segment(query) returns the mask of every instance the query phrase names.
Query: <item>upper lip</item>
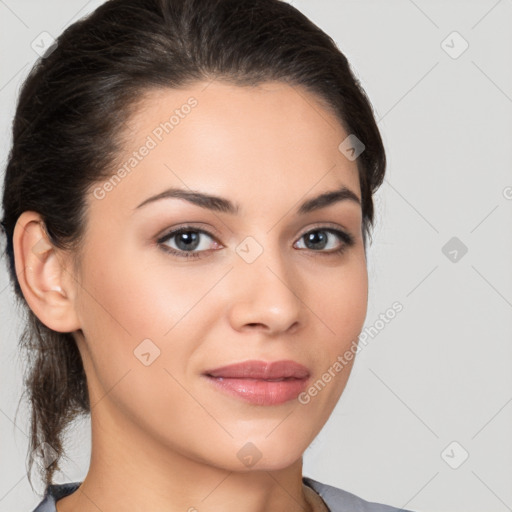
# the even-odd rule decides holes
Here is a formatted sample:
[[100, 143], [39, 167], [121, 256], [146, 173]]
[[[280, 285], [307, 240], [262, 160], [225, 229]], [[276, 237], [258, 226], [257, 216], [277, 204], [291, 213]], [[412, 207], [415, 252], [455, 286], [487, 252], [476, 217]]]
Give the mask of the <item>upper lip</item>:
[[309, 377], [309, 370], [304, 366], [294, 361], [288, 360], [281, 360], [272, 362], [268, 362], [259, 360], [249, 360], [242, 362], [228, 365], [206, 371], [203, 373], [211, 377], [234, 378], [241, 378], [260, 379], [264, 380], [273, 379], [291, 378], [302, 379]]

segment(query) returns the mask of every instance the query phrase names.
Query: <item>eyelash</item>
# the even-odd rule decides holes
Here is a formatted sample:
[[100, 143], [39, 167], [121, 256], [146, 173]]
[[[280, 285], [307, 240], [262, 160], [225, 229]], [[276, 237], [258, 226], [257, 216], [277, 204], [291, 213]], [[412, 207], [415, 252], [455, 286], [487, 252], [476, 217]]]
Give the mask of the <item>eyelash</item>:
[[[166, 234], [158, 239], [157, 243], [159, 247], [166, 252], [178, 257], [189, 258], [194, 258], [201, 257], [201, 253], [206, 252], [207, 251], [199, 251], [195, 252], [187, 251], [178, 251], [165, 245], [164, 242], [168, 241], [175, 236], [185, 232], [194, 232], [204, 234], [215, 240], [215, 236], [207, 231], [190, 226], [183, 226]], [[354, 237], [350, 234], [341, 230], [329, 227], [317, 227], [302, 234], [299, 238], [299, 240], [311, 233], [322, 231], [336, 235], [343, 243], [340, 248], [330, 251], [326, 251], [310, 249], [305, 249], [323, 256], [328, 256], [341, 255], [349, 248], [353, 246], [355, 242]]]

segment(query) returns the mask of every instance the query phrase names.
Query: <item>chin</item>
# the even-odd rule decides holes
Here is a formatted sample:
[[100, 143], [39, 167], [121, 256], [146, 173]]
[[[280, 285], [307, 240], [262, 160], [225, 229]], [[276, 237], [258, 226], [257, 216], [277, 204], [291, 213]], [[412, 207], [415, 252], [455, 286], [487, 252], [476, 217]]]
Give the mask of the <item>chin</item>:
[[304, 439], [300, 442], [291, 442], [289, 437], [284, 438], [281, 434], [274, 433], [267, 437], [268, 431], [259, 435], [247, 437], [243, 439], [239, 437], [204, 447], [205, 450], [201, 453], [195, 450], [195, 458], [203, 463], [229, 471], [239, 472], [260, 471], [278, 471], [291, 466], [301, 459], [308, 445], [308, 440]]
[[255, 436], [242, 443], [240, 448], [236, 452], [237, 458], [241, 462], [242, 470], [245, 465], [248, 470], [259, 470], [272, 471], [284, 469], [296, 463], [302, 456], [308, 445], [308, 439], [298, 439], [288, 435], [287, 436], [279, 435], [277, 431], [270, 434], [266, 432], [260, 436]]

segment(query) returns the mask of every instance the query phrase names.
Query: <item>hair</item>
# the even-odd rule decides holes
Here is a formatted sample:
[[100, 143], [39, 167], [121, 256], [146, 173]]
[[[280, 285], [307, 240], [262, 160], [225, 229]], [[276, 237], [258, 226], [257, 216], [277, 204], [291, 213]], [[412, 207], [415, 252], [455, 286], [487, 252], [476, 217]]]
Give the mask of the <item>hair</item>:
[[86, 218], [86, 195], [91, 186], [112, 175], [116, 159], [122, 150], [122, 128], [146, 93], [152, 90], [183, 87], [205, 80], [222, 80], [241, 86], [277, 81], [305, 88], [334, 113], [347, 134], [354, 134], [366, 147], [356, 160], [361, 190], [364, 244], [373, 224], [374, 211], [372, 196], [384, 179], [386, 155], [370, 102], [345, 57], [331, 38], [294, 7], [281, 0], [109, 0], [90, 14], [68, 27], [33, 67], [22, 85], [13, 122], [13, 139], [6, 166], [3, 195], [3, 220], [9, 276], [15, 295], [26, 316], [19, 344], [27, 353], [24, 386], [30, 408], [30, 428], [27, 472], [30, 483], [34, 452], [46, 447], [46, 465], [40, 465], [39, 477], [49, 486], [64, 454], [63, 437], [66, 429], [76, 417], [91, 413], [86, 378], [81, 358], [72, 333], [55, 332], [43, 324], [27, 305], [16, 276], [13, 247], [13, 233], [18, 217], [26, 210], [38, 212], [43, 220], [43, 228], [51, 243], [57, 248], [78, 254], [83, 244]]

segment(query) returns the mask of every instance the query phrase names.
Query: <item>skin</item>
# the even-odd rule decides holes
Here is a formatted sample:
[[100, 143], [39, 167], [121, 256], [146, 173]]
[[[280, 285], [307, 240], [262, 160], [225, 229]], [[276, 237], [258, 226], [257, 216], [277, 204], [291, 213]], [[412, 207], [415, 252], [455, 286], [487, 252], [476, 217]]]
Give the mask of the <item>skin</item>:
[[[88, 194], [85, 240], [79, 264], [74, 265], [74, 254], [55, 249], [46, 241], [38, 213], [27, 211], [20, 216], [14, 235], [17, 274], [27, 303], [44, 324], [58, 332], [73, 332], [85, 366], [91, 403], [92, 451], [90, 467], [80, 490], [58, 501], [57, 512], [164, 511], [313, 511], [302, 484], [302, 455], [326, 422], [343, 391], [351, 369], [351, 362], [304, 406], [295, 399], [279, 405], [257, 406], [217, 391], [201, 374], [207, 369], [252, 359], [297, 361], [310, 369], [310, 383], [316, 382], [360, 334], [366, 314], [368, 291], [367, 269], [362, 234], [362, 210], [357, 201], [343, 200], [301, 216], [295, 212], [301, 202], [344, 185], [361, 198], [356, 161], [350, 161], [337, 148], [347, 136], [338, 119], [307, 90], [272, 81], [256, 87], [242, 87], [216, 81], [176, 90], [156, 90], [148, 94], [127, 128], [121, 163], [137, 150], [156, 127], [193, 95], [199, 103], [128, 175], [100, 200]], [[189, 222], [215, 236], [201, 235], [200, 257], [188, 259], [166, 253], [155, 241], [162, 235]], [[211, 211], [179, 198], [165, 199], [136, 208], [142, 201], [172, 186], [219, 196], [241, 205], [238, 214]], [[341, 254], [326, 254], [346, 243], [331, 233], [326, 249], [307, 248], [304, 233], [327, 226], [350, 232], [355, 242]], [[264, 252], [250, 264], [238, 255], [236, 248], [248, 236], [254, 237]], [[133, 354], [142, 341], [150, 338], [161, 354], [147, 367]], [[262, 457], [252, 468], [244, 465], [236, 454], [248, 441], [257, 447]], [[176, 237], [163, 243], [177, 250]]]

